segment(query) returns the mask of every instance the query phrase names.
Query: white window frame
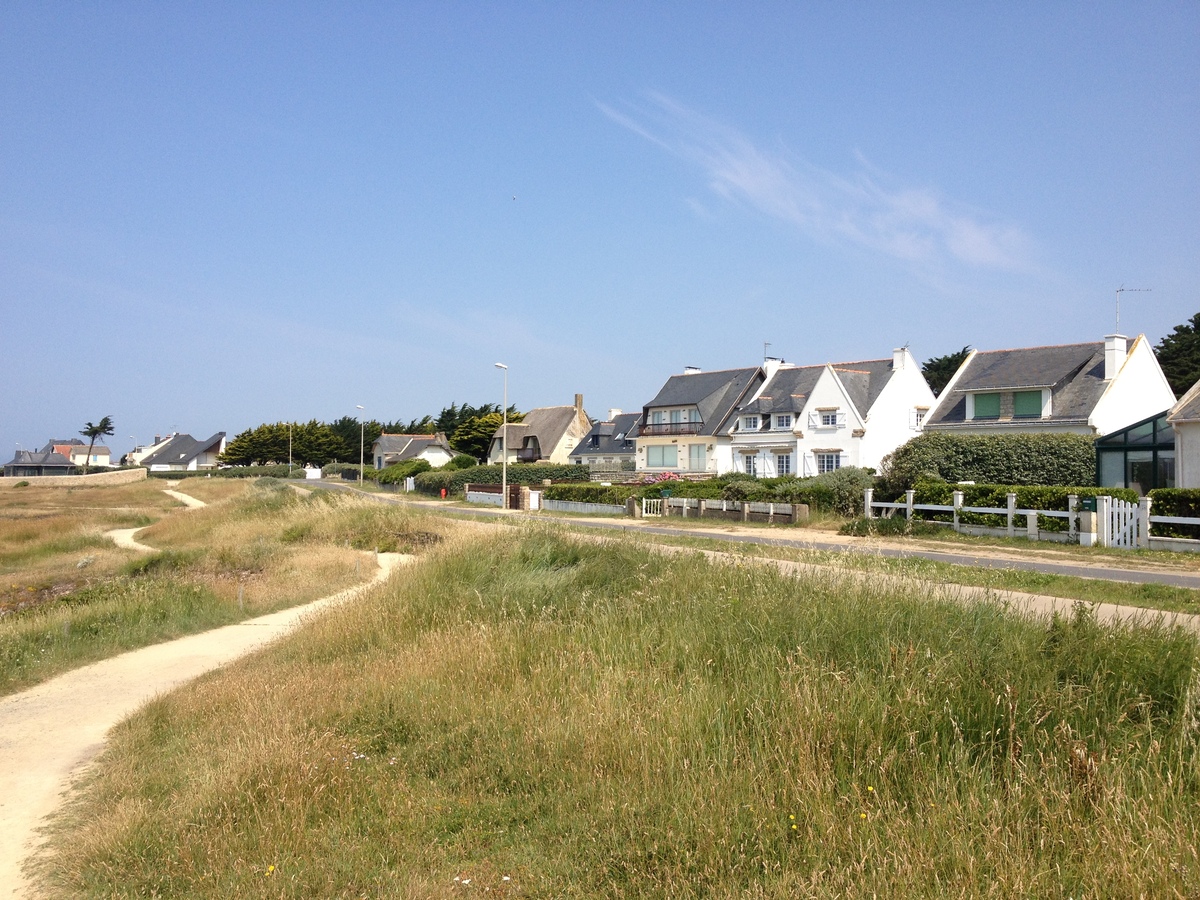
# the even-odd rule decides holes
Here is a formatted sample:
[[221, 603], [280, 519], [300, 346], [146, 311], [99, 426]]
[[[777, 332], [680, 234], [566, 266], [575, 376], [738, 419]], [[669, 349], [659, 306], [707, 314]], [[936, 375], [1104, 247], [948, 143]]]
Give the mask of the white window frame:
[[[647, 468], [667, 468], [671, 469], [678, 468], [678, 445], [674, 444], [650, 444], [647, 449]], [[672, 451], [675, 455], [675, 460], [672, 464], [665, 461], [665, 455], [668, 450]], [[651, 461], [656, 454], [659, 458], [658, 462]]]
[[754, 431], [759, 430], [760, 424], [760, 417], [756, 415], [747, 415], [742, 417], [742, 430], [747, 431]]
[[705, 444], [701, 443], [688, 444], [688, 471], [705, 471], [707, 464]]
[[834, 471], [842, 467], [842, 455], [839, 450], [829, 452], [815, 452], [815, 457], [817, 473], [822, 474]]
[[776, 475], [780, 476], [792, 474], [792, 452], [775, 453]]
[[775, 418], [775, 426], [776, 430], [791, 430], [793, 418], [791, 414], [777, 414]]
[[743, 469], [744, 473], [753, 476], [757, 476], [758, 472], [758, 459], [756, 454], [743, 454]]

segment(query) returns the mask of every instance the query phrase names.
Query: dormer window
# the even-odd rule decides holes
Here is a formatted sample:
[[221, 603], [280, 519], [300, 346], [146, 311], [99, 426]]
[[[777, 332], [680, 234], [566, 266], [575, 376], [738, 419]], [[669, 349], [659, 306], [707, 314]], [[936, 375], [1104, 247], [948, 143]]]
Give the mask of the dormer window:
[[759, 416], [755, 415], [750, 415], [742, 417], [742, 431], [759, 430]]
[[775, 416], [775, 428], [778, 430], [787, 430], [791, 428], [792, 424], [792, 414], [779, 414]]
[[1043, 413], [1043, 399], [1041, 390], [1033, 390], [1029, 391], [1016, 391], [1013, 396], [1014, 404], [1013, 413], [1014, 417], [1041, 417]]
[[1001, 406], [1001, 395], [998, 391], [989, 393], [977, 393], [973, 394], [974, 406], [972, 418], [976, 419], [985, 418], [999, 418]]

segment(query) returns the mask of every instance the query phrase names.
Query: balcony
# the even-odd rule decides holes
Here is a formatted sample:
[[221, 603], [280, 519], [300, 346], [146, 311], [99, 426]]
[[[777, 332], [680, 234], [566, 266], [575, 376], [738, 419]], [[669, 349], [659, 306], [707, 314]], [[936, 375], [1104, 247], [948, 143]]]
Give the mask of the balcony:
[[644, 424], [640, 426], [639, 436], [692, 435], [699, 434], [705, 423], [699, 422], [681, 422], [677, 423]]

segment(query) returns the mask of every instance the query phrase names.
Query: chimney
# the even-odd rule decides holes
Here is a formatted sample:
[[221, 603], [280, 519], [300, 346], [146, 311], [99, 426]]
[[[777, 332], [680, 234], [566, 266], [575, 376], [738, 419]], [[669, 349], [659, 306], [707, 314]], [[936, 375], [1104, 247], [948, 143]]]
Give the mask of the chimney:
[[692, 366], [685, 366], [683, 374], [686, 375], [699, 374], [702, 370], [698, 367]]
[[1105, 335], [1104, 372], [1104, 380], [1109, 381], [1115, 378], [1125, 361], [1127, 353], [1127, 337], [1117, 334]]
[[615, 420], [616, 417], [622, 414], [622, 410], [619, 408], [610, 408], [608, 411], [608, 417], [607, 421], [611, 422]]
[[897, 348], [893, 350], [893, 371], [899, 370], [905, 368], [905, 359], [907, 352], [907, 348]]
[[574, 404], [575, 408], [578, 413], [582, 414], [583, 410], [583, 395], [580, 393], [575, 393], [575, 399]]

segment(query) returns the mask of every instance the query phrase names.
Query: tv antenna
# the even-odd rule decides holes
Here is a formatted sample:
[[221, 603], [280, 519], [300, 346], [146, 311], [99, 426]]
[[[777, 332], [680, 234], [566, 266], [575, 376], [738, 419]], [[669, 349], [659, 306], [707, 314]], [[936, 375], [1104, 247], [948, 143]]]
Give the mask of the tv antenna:
[[769, 357], [768, 353], [770, 345], [771, 345], [769, 341], [763, 341], [764, 349], [764, 361], [770, 358]]
[[1132, 289], [1121, 286], [1116, 291], [1116, 323], [1115, 333], [1120, 334], [1120, 295], [1124, 292], [1151, 292], [1153, 289]]

